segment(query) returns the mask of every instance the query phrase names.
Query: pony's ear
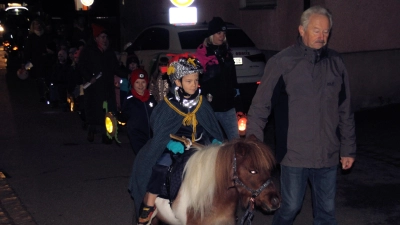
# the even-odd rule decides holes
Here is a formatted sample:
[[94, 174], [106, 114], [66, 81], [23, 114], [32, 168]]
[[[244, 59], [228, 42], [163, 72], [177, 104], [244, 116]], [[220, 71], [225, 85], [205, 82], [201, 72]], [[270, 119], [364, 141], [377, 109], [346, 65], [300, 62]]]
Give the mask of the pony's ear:
[[260, 140], [253, 134], [250, 135], [245, 138], [251, 141], [256, 141], [260, 142]]

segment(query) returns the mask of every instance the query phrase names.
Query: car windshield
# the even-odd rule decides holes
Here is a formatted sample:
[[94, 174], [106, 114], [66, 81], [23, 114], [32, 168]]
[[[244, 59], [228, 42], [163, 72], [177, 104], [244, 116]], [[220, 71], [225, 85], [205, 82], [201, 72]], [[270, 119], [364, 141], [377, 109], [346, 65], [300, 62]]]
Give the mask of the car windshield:
[[[180, 32], [179, 35], [180, 42], [182, 49], [196, 49], [204, 40], [207, 36], [207, 30], [191, 30], [193, 31], [188, 31]], [[232, 48], [245, 47], [255, 47], [255, 45], [251, 40], [244, 32], [243, 30], [239, 29], [228, 29], [227, 34], [227, 38], [229, 45]]]

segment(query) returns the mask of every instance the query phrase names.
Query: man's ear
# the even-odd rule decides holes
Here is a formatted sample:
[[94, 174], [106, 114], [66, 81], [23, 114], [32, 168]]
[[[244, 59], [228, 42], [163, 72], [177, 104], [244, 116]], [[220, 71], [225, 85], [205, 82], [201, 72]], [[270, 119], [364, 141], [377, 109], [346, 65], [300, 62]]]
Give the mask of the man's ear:
[[305, 31], [304, 32], [304, 27], [301, 25], [299, 25], [298, 29], [300, 36], [303, 36]]

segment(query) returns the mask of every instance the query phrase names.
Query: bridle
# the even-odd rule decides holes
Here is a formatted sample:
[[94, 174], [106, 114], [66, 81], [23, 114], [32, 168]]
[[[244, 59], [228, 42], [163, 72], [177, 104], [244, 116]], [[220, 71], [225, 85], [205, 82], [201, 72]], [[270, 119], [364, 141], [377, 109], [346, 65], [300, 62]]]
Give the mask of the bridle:
[[235, 186], [238, 185], [242, 186], [244, 188], [251, 193], [252, 197], [250, 199], [247, 210], [243, 217], [242, 216], [241, 223], [239, 224], [243, 225], [245, 223], [245, 219], [247, 221], [248, 225], [251, 225], [251, 221], [253, 217], [254, 216], [252, 210], [253, 212], [255, 202], [255, 198], [267, 187], [271, 184], [273, 183], [270, 177], [266, 182], [265, 182], [257, 189], [255, 190], [248, 187], [241, 181], [237, 174], [237, 166], [236, 151], [234, 152], [233, 161], [233, 178]]

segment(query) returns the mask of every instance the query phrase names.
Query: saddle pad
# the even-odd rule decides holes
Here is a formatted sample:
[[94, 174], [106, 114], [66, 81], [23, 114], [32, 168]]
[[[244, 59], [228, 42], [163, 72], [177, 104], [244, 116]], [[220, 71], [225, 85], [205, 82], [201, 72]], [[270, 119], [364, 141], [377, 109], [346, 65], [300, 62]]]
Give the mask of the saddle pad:
[[[169, 172], [167, 172], [166, 180], [163, 184], [159, 197], [171, 200], [171, 202], [176, 198], [182, 182], [182, 176], [184, 168], [187, 162], [190, 157], [195, 151], [194, 149], [192, 149], [185, 151], [184, 154], [176, 154], [172, 156], [173, 160], [173, 162], [171, 166], [170, 167]], [[169, 191], [168, 189], [169, 186]]]

